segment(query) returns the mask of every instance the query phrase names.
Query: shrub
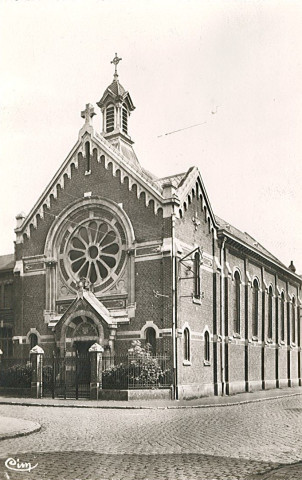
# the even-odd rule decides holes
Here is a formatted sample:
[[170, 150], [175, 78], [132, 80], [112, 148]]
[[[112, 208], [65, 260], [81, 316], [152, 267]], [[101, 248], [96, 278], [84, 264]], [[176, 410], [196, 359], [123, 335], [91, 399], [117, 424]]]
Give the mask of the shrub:
[[149, 344], [142, 346], [139, 340], [132, 342], [132, 347], [128, 351], [128, 355], [123, 362], [108, 369], [103, 372], [103, 388], [115, 388], [119, 389], [126, 388], [134, 388], [145, 387], [154, 388], [158, 387], [162, 384], [167, 383], [167, 379], [171, 371], [167, 369], [163, 370], [160, 364], [160, 360], [156, 357], [152, 356], [151, 347]]
[[32, 371], [32, 367], [29, 362], [25, 365], [17, 364], [0, 371], [0, 385], [4, 387], [17, 388], [30, 388], [31, 386]]

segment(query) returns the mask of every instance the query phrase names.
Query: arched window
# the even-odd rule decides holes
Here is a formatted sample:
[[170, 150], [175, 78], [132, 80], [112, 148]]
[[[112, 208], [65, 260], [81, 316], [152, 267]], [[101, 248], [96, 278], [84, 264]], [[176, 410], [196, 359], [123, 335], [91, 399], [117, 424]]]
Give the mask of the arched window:
[[291, 339], [292, 337], [292, 342], [295, 343], [296, 337], [296, 308], [295, 297], [293, 297], [292, 300], [292, 332]]
[[114, 107], [115, 106], [111, 105], [107, 107], [106, 112], [106, 132], [108, 133], [113, 131], [114, 129], [115, 114]]
[[206, 362], [210, 362], [210, 336], [208, 331], [206, 331], [204, 335], [204, 359]]
[[270, 338], [271, 339], [273, 335], [273, 290], [271, 286], [269, 287], [268, 296], [268, 332], [267, 330], [268, 338]]
[[198, 252], [196, 252], [194, 256], [194, 269], [193, 267], [194, 273], [193, 271], [194, 279], [194, 297], [200, 299], [200, 253]]
[[122, 110], [122, 131], [127, 134], [128, 132], [128, 111], [125, 105], [123, 103]]
[[281, 324], [280, 327], [280, 335], [281, 341], [284, 341], [285, 339], [285, 298], [284, 293], [282, 290], [281, 296], [281, 300], [280, 317]]
[[38, 346], [38, 338], [36, 334], [33, 333], [29, 335], [30, 346], [30, 350], [36, 346], [37, 344]]
[[156, 352], [156, 333], [154, 328], [150, 327], [148, 327], [145, 332], [146, 344], [148, 344], [151, 346], [151, 350], [154, 355]]
[[189, 361], [190, 361], [190, 333], [188, 328], [185, 328], [184, 333], [183, 339], [184, 343], [183, 345], [184, 351], [184, 360]]
[[258, 336], [258, 322], [259, 302], [259, 285], [257, 280], [256, 279], [253, 281], [252, 300], [252, 335], [254, 336]]
[[234, 333], [240, 334], [240, 284], [241, 284], [240, 280], [240, 276], [237, 270], [234, 275], [234, 279], [233, 300], [233, 317]]

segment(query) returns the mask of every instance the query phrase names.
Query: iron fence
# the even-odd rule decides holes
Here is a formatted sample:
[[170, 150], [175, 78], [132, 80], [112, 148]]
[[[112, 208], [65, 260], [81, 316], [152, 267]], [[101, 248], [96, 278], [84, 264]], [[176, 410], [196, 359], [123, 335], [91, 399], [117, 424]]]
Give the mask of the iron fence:
[[145, 352], [141, 354], [129, 354], [122, 356], [105, 354], [103, 357], [102, 372], [102, 389], [145, 389], [166, 388], [171, 386], [172, 382], [172, 367], [169, 356], [163, 355], [154, 355]]
[[[131, 353], [124, 355], [112, 355], [105, 353], [102, 358], [102, 389], [150, 389], [171, 387], [172, 381], [172, 367], [169, 356], [163, 355], [153, 355], [147, 352]], [[54, 356], [48, 357], [43, 357], [43, 396], [49, 396], [63, 398], [89, 398], [90, 392], [91, 367], [89, 353], [85, 354], [59, 357]], [[22, 359], [18, 358], [2, 359], [0, 366], [0, 387], [4, 390], [13, 389], [20, 394], [31, 387], [33, 367], [29, 358]]]

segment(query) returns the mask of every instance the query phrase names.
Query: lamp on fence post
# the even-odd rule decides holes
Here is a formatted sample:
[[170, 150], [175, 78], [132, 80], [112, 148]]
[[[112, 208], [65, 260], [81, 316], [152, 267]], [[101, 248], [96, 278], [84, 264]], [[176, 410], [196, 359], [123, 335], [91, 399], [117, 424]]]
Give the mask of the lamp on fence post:
[[102, 387], [102, 354], [104, 351], [103, 347], [99, 343], [94, 343], [88, 350], [90, 356], [91, 364], [90, 392], [90, 399], [98, 400], [99, 391]]
[[32, 367], [31, 393], [31, 396], [35, 398], [42, 398], [43, 386], [43, 360], [44, 350], [37, 345], [31, 349], [30, 352]]
[[2, 361], [3, 351], [0, 349], [0, 369], [1, 371]]

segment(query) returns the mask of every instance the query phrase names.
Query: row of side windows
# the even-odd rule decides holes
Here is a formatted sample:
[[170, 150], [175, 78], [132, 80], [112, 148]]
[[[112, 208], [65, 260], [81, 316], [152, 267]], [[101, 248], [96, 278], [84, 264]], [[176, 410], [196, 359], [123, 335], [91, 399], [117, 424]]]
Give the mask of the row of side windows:
[[[293, 296], [291, 306], [285, 300], [285, 295], [282, 290], [279, 303], [278, 298], [275, 304], [275, 315], [276, 323], [280, 322], [280, 333], [279, 337], [281, 341], [285, 341], [285, 329], [286, 305], [288, 305], [288, 314], [291, 319], [290, 327], [291, 333], [291, 341], [296, 342], [296, 328], [297, 308], [295, 298]], [[233, 307], [233, 327], [234, 333], [240, 334], [241, 328], [241, 283], [239, 274], [236, 270], [234, 277], [232, 301]], [[252, 287], [252, 311], [251, 315], [252, 325], [252, 335], [256, 337], [259, 335], [259, 309], [260, 289], [258, 281], [254, 279]], [[269, 286], [267, 300], [267, 337], [271, 339], [273, 336], [273, 322], [274, 296], [272, 286]]]
[[[192, 361], [191, 360], [191, 339], [190, 332], [188, 328], [185, 328], [183, 334], [183, 350], [184, 360], [188, 362]], [[204, 361], [209, 362], [210, 362], [210, 335], [208, 331], [205, 331], [204, 338]]]

